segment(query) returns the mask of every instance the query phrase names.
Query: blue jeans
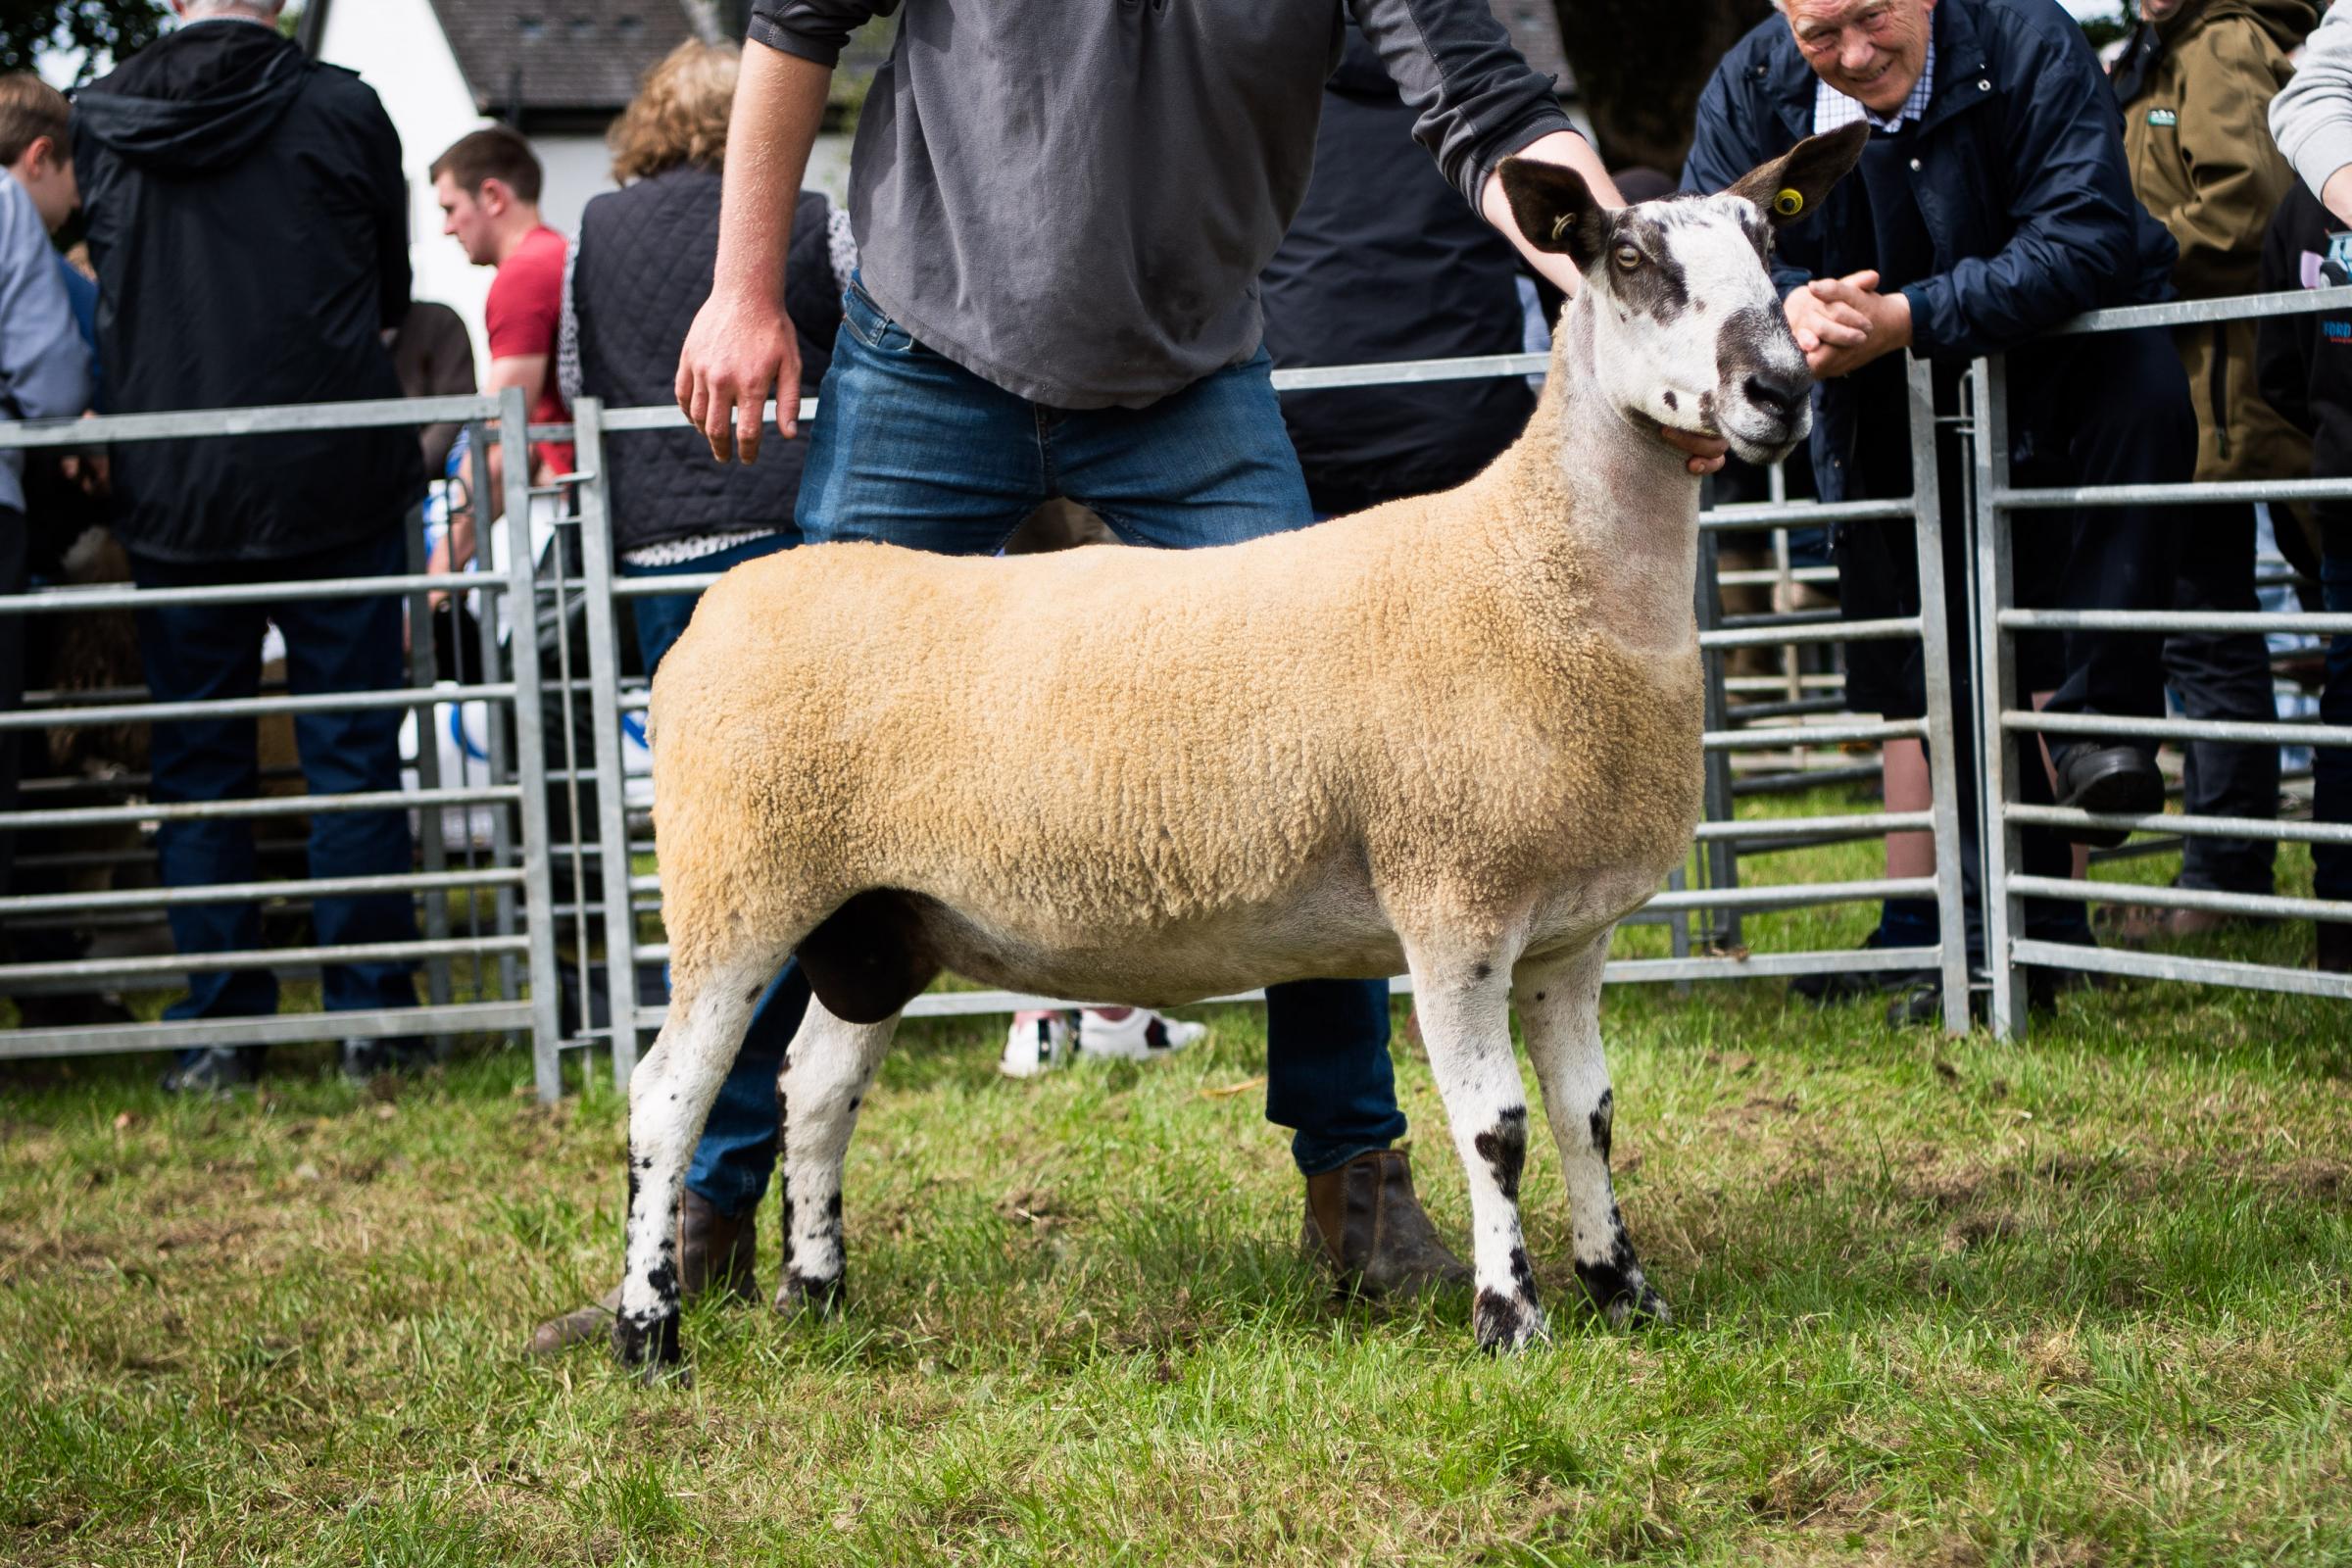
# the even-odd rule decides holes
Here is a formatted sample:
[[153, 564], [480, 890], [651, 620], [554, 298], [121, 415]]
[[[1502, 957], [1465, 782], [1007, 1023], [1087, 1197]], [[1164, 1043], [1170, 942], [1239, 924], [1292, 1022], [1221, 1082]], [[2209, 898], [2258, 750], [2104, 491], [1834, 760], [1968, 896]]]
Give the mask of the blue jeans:
[[[743, 1048], [720, 1089], [688, 1169], [687, 1185], [723, 1214], [736, 1215], [757, 1206], [763, 1195], [777, 1157], [776, 1085], [785, 1054], [801, 1022], [810, 992], [795, 960], [788, 962], [756, 1006]], [[650, 675], [686, 628], [700, 596], [698, 592], [631, 600], [642, 659]], [[790, 533], [778, 533], [685, 563], [660, 566], [619, 565], [620, 574], [630, 577], [694, 575], [715, 572], [792, 546], [796, 541]]]
[[[2352, 823], [2352, 748], [2319, 748], [2314, 751], [2315, 820]], [[2328, 725], [2352, 725], [2352, 635], [2336, 635], [2330, 640], [2321, 702], [2321, 721]], [[2352, 900], [2352, 847], [2314, 845], [2314, 897], [2331, 900]], [[2341, 550], [2330, 550], [2323, 559], [2324, 609], [2329, 612], [2352, 612], [2352, 543]]]
[[[146, 684], [158, 702], [252, 697], [258, 690], [265, 622], [275, 623], [285, 639], [287, 685], [297, 695], [399, 689], [407, 677], [399, 598], [314, 599], [301, 592], [304, 580], [393, 575], [407, 570], [405, 537], [393, 531], [311, 557], [272, 562], [185, 564], [132, 557], [132, 578], [140, 589], [282, 581], [288, 591], [266, 604], [166, 606], [136, 612]], [[151, 733], [154, 797], [159, 803], [249, 799], [259, 792], [256, 725], [250, 717], [159, 722]], [[295, 739], [308, 788], [319, 796], [399, 790], [399, 710], [305, 712], [293, 719]], [[413, 870], [413, 845], [406, 812], [395, 810], [316, 813], [310, 818], [309, 871], [317, 879], [404, 873]], [[251, 824], [243, 820], [165, 821], [157, 836], [162, 882], [173, 887], [257, 880]], [[311, 918], [319, 945], [414, 941], [416, 935], [412, 895], [400, 893], [316, 899]], [[187, 997], [167, 1010], [171, 1018], [269, 1015], [277, 1009], [277, 981], [268, 969], [194, 973]], [[416, 1005], [412, 960], [328, 965], [323, 971], [323, 1001], [329, 1012]], [[250, 903], [172, 906], [168, 915], [177, 951], [185, 956], [261, 947], [259, 906]]]
[[[875, 540], [947, 554], [993, 554], [1042, 502], [1060, 495], [1091, 508], [1128, 543], [1173, 548], [1225, 544], [1310, 524], [1313, 511], [1283, 422], [1264, 352], [1142, 410], [1057, 411], [1017, 398], [917, 344], [853, 283], [812, 430], [796, 520], [806, 541]], [[1407, 1126], [1394, 1095], [1386, 982], [1307, 981], [1269, 988], [1269, 1119], [1294, 1129], [1293, 1153], [1302, 1173], [1317, 1174], [1400, 1138]], [[723, 1171], [699, 1149], [688, 1184], [724, 1212], [741, 1212], [742, 1196], [763, 1190], [775, 1141], [774, 1096], [734, 1095], [736, 1080], [757, 1069], [771, 1087], [781, 1056], [751, 1068], [748, 1045], [704, 1133], [747, 1154]], [[769, 1151], [754, 1181], [748, 1151]]]

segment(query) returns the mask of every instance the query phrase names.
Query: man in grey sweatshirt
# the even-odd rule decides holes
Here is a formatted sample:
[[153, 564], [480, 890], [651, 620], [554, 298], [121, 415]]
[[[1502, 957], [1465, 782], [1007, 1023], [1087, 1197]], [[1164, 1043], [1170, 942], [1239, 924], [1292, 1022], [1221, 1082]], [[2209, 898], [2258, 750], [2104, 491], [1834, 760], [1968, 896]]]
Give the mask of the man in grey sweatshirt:
[[2318, 29], [2310, 35], [2295, 63], [2295, 74], [2272, 99], [2268, 118], [2274, 140], [2305, 183], [2339, 220], [2352, 225], [2352, 6], [2331, 5]]
[[[88, 408], [92, 374], [90, 357], [77, 328], [44, 220], [31, 195], [13, 177], [0, 171], [0, 420], [74, 417]], [[27, 533], [23, 477], [25, 455], [23, 450], [0, 450], [0, 595], [22, 594], [26, 588]], [[23, 615], [0, 615], [0, 711], [14, 711], [22, 705], [25, 623]], [[19, 736], [9, 731], [0, 745], [0, 812], [16, 808], [19, 783]], [[13, 855], [6, 832], [0, 832], [0, 895], [7, 891]]]
[[[1256, 281], [1301, 201], [1312, 167], [1323, 81], [1342, 55], [1343, 0], [756, 0], [729, 138], [715, 285], [685, 345], [676, 392], [718, 459], [755, 457], [769, 388], [798, 384], [799, 357], [782, 300], [793, 203], [844, 41], [874, 15], [901, 10], [895, 50], [866, 96], [853, 155], [850, 208], [860, 259], [812, 432], [796, 519], [808, 540], [874, 539], [950, 553], [993, 553], [1040, 503], [1057, 495], [1089, 507], [1129, 543], [1184, 548], [1306, 526], [1314, 517], [1269, 377]], [[1306, 1181], [1304, 1238], [1348, 1287], [1373, 1294], [1469, 1278], [1436, 1235], [1413, 1194], [1391, 1073], [1385, 983], [1315, 980], [1268, 990], [1269, 1119], [1294, 1128], [1293, 1155]], [[1596, 157], [1517, 54], [1485, 0], [1346, 0], [1416, 115], [1415, 133], [1464, 198], [1566, 290], [1578, 281], [1561, 257], [1527, 246], [1509, 218], [1494, 166], [1513, 153], [1576, 167], [1605, 201], [1618, 199]], [[720, 1212], [707, 1195], [686, 1203], [679, 1268], [689, 1294], [722, 1271], [736, 1289], [751, 1260], [749, 1214]], [[838, 1260], [838, 1201], [787, 1158], [787, 1236], [832, 1230], [817, 1255]], [[772, 1128], [774, 1062], [742, 1054], [704, 1135], [759, 1106]], [[1720, 463], [1723, 444], [1696, 432], [1661, 432], [1704, 472]], [[841, 1279], [808, 1279], [788, 1254], [786, 1298], [830, 1301]], [[542, 1345], [597, 1330], [593, 1313], [543, 1330]], [[1008, 736], [1007, 765], [1053, 766], [1050, 755], [1019, 759]]]

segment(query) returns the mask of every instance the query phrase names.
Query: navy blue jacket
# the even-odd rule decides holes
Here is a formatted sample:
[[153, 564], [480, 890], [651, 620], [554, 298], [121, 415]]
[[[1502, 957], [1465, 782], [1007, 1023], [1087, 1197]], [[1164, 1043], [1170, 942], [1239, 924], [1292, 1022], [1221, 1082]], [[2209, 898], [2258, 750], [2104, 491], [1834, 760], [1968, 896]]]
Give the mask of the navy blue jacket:
[[[1911, 303], [1914, 354], [1951, 361], [2010, 350], [2084, 310], [2169, 299], [2178, 247], [2133, 194], [2114, 94], [2077, 24], [2051, 0], [1940, 0], [1934, 12], [1936, 58], [1932, 100], [1917, 126], [1915, 194], [1935, 252], [1935, 272], [1900, 287]], [[1783, 17], [1776, 14], [1752, 30], [1723, 60], [1701, 97], [1685, 188], [1717, 191], [1811, 133], [1817, 81]], [[1817, 215], [1782, 232], [1775, 257], [1776, 281], [1784, 294], [1815, 276], [1840, 276], [1878, 264], [1857, 175], [1834, 189]], [[1860, 410], [1846, 379], [1817, 387], [1812, 456], [1823, 501], [1848, 500]]]

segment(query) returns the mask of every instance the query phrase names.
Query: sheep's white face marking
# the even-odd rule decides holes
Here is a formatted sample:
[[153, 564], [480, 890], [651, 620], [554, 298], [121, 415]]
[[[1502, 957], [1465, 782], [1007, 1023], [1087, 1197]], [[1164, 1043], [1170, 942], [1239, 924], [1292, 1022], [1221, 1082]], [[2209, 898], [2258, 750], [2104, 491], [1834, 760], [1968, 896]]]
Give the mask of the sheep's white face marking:
[[1723, 437], [1743, 460], [1768, 464], [1785, 458], [1809, 433], [1811, 374], [1788, 327], [1767, 267], [1773, 233], [1764, 213], [1744, 196], [1726, 194], [1670, 198], [1608, 214], [1599, 257], [1584, 274], [1594, 296], [1595, 372], [1604, 398], [1636, 421]]
[[1788, 327], [1768, 268], [1775, 229], [1811, 214], [1859, 158], [1870, 128], [1859, 122], [1838, 131], [1807, 138], [1716, 195], [1681, 195], [1623, 209], [1604, 208], [1574, 170], [1524, 158], [1506, 159], [1498, 170], [1515, 220], [1531, 245], [1567, 256], [1584, 275], [1585, 290], [1576, 303], [1580, 330], [1590, 325], [1592, 377], [1602, 401], [1635, 423], [1722, 436], [1743, 460], [1778, 463], [1809, 434], [1812, 378]]

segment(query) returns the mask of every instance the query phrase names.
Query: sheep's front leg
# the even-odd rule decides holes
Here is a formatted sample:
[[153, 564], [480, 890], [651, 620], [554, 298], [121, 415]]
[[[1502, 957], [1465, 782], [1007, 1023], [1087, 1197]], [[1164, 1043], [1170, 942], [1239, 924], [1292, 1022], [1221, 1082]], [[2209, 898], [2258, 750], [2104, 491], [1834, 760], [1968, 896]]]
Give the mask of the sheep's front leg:
[[685, 1382], [679, 1334], [678, 1202], [685, 1170], [715, 1096], [741, 1046], [769, 969], [746, 969], [731, 978], [723, 976], [679, 992], [655, 1046], [636, 1066], [629, 1086], [628, 1195], [621, 1301], [612, 1330], [616, 1357], [651, 1380], [673, 1368]]
[[1615, 1327], [1641, 1320], [1671, 1322], [1669, 1306], [1645, 1280], [1615, 1200], [1609, 1167], [1614, 1101], [1598, 1024], [1602, 980], [1608, 943], [1605, 933], [1587, 950], [1566, 956], [1523, 963], [1514, 977], [1514, 998], [1562, 1164], [1571, 1202], [1575, 1269], [1595, 1305]]
[[783, 1279], [773, 1303], [779, 1312], [831, 1311], [841, 1306], [847, 1274], [842, 1226], [842, 1170], [857, 1115], [897, 1026], [897, 1014], [878, 1024], [857, 1026], [832, 1015], [812, 997], [788, 1054], [778, 1086], [782, 1169]]
[[1508, 961], [1499, 956], [1426, 958], [1409, 954], [1420, 1029], [1468, 1182], [1473, 1215], [1474, 1329], [1478, 1346], [1489, 1350], [1517, 1349], [1547, 1333], [1525, 1247], [1517, 1201], [1527, 1144], [1527, 1105], [1507, 1022]]

